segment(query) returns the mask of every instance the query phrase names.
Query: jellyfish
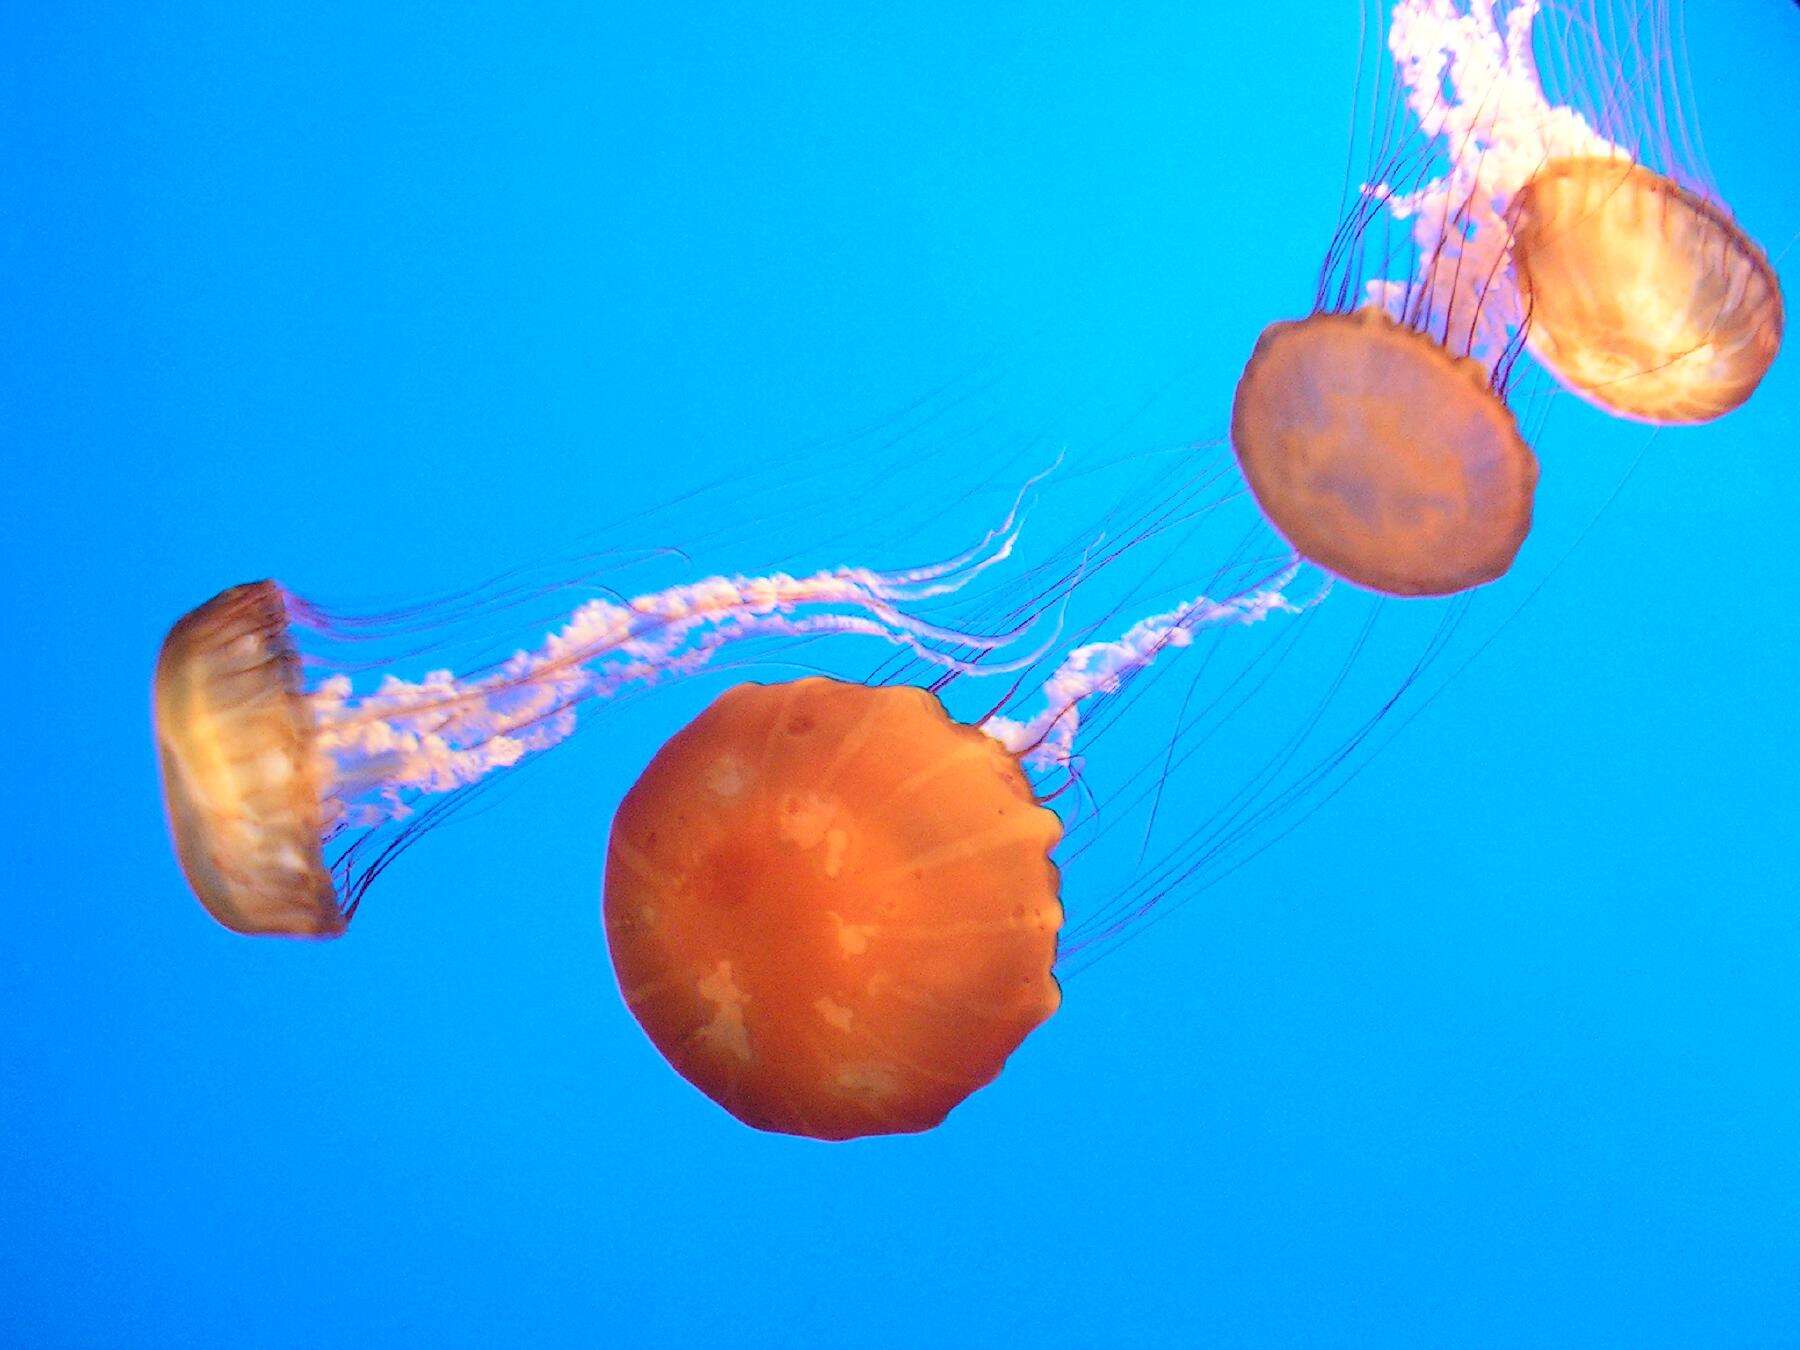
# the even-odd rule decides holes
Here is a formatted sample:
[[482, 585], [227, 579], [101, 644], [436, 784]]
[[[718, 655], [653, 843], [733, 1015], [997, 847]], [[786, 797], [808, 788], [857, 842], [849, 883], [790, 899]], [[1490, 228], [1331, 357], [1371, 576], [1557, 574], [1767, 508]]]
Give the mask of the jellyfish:
[[912, 687], [869, 687], [817, 677], [782, 685], [740, 685], [726, 693], [662, 748], [619, 806], [608, 847], [604, 910], [607, 939], [624, 999], [657, 1048], [682, 1075], [742, 1121], [757, 1128], [830, 1140], [931, 1129], [969, 1094], [992, 1080], [1026, 1035], [1055, 1011], [1061, 997], [1051, 969], [1061, 917], [1057, 873], [1047, 854], [1062, 831], [1057, 815], [1038, 804], [1018, 764], [996, 741], [952, 720], [931, 693]]
[[[1490, 325], [1523, 328], [1531, 354], [1562, 386], [1615, 416], [1652, 423], [1699, 423], [1723, 416], [1749, 399], [1776, 357], [1785, 324], [1781, 288], [1768, 258], [1710, 186], [1682, 109], [1667, 7], [1660, 3], [1631, 25], [1603, 23], [1595, 12], [1532, 0], [1397, 0], [1388, 42], [1423, 132], [1442, 148], [1446, 171], [1409, 190], [1383, 183], [1377, 190], [1395, 215], [1410, 219], [1432, 274], [1422, 282], [1436, 308], [1470, 307], [1472, 287], [1494, 290], [1481, 304]], [[1569, 85], [1559, 100], [1547, 91], [1533, 48], [1534, 34], [1543, 37], [1552, 81], [1561, 73]], [[1625, 39], [1629, 67], [1606, 51], [1606, 35]], [[1397, 288], [1387, 287], [1389, 306], [1405, 303]]]
[[914, 616], [909, 608], [953, 593], [1010, 555], [1017, 533], [1011, 517], [973, 549], [941, 564], [893, 572], [846, 567], [805, 576], [715, 577], [630, 598], [588, 600], [536, 648], [462, 677], [445, 668], [412, 682], [390, 672], [359, 695], [351, 670], [330, 671], [309, 684], [323, 657], [302, 655], [302, 644], [335, 654], [343, 645], [432, 626], [431, 611], [361, 619], [339, 618], [269, 580], [232, 587], [178, 620], [164, 641], [154, 673], [152, 713], [167, 815], [178, 861], [194, 894], [215, 920], [238, 933], [327, 938], [343, 933], [368, 887], [402, 850], [498, 773], [564, 741], [575, 731], [579, 706], [701, 670], [727, 645], [844, 634], [899, 645], [934, 662], [956, 663], [952, 650], [990, 653], [1014, 639], [958, 631]]
[[1530, 179], [1515, 201], [1513, 255], [1522, 302], [1528, 313], [1531, 351], [1567, 388], [1617, 416], [1654, 423], [1697, 423], [1715, 419], [1743, 404], [1754, 392], [1778, 352], [1783, 325], [1781, 289], [1765, 255], [1720, 206], [1637, 164], [1614, 158], [1565, 158], [1550, 162]]
[[233, 587], [178, 620], [159, 653], [153, 688], [153, 712], [167, 815], [180, 866], [197, 898], [220, 923], [236, 932], [328, 937], [341, 934], [347, 919], [322, 853], [329, 804], [314, 724], [303, 693], [299, 659], [289, 638], [287, 610], [280, 587], [267, 581]]
[[779, 685], [742, 684], [729, 690], [661, 749], [619, 805], [607, 848], [603, 908], [605, 933], [623, 1000], [659, 1052], [689, 1082], [748, 1126], [825, 1140], [926, 1131], [997, 1074], [1026, 1037], [1058, 1008], [1062, 995], [1054, 971], [1062, 912], [1058, 869], [1050, 856], [1063, 832], [1060, 818], [1040, 799], [1028, 771], [1069, 769], [1082, 705], [1118, 692], [1131, 677], [1208, 625], [1250, 624], [1295, 607], [1280, 592], [1292, 569], [1268, 586], [1218, 603], [1202, 597], [1134, 625], [1121, 639], [1075, 646], [1043, 685], [1044, 708], [1029, 719], [993, 715], [972, 726], [953, 720], [934, 692], [906, 685], [873, 686], [817, 676]]
[[1247, 483], [1271, 524], [1309, 561], [1364, 588], [1398, 596], [1443, 596], [1487, 583], [1506, 573], [1530, 529], [1538, 463], [1487, 368], [1424, 324], [1405, 321], [1371, 305], [1340, 313], [1322, 305], [1305, 319], [1274, 322], [1260, 337], [1236, 389], [1230, 435]]
[[[1446, 197], [1412, 233], [1413, 261], [1403, 282], [1388, 278], [1396, 250], [1392, 240], [1371, 260], [1379, 223], [1421, 213], [1423, 201], [1403, 196], [1385, 178], [1421, 158], [1389, 109], [1387, 138], [1375, 158], [1375, 183], [1358, 192], [1338, 227], [1320, 270], [1310, 315], [1272, 323], [1260, 336], [1236, 386], [1230, 440], [1252, 494], [1270, 523], [1306, 559], [1366, 590], [1403, 597], [1449, 596], [1494, 581], [1509, 571], [1531, 527], [1539, 466], [1506, 397], [1520, 345], [1516, 295], [1501, 281], [1502, 265], [1470, 222], [1481, 202]], [[1418, 5], [1400, 0], [1393, 20], [1395, 53]], [[1432, 132], [1421, 95], [1413, 107]]]

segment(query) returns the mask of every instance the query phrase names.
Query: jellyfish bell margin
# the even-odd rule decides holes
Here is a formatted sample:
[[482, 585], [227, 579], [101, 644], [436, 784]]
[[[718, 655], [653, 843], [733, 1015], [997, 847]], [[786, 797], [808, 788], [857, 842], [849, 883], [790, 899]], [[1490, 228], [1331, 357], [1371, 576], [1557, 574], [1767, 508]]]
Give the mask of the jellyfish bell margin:
[[609, 839], [603, 906], [604, 927], [623, 999], [649, 1038], [675, 1071], [739, 1120], [758, 1129], [830, 1140], [930, 1130], [969, 1095], [993, 1080], [1013, 1052], [1061, 1003], [1053, 968], [1062, 916], [1058, 871], [1048, 855], [1062, 834], [1060, 818], [1039, 803], [1014, 753], [981, 730], [952, 721], [934, 694], [906, 686], [874, 687], [815, 677], [778, 685], [745, 684], [730, 689], [662, 748], [620, 804]]

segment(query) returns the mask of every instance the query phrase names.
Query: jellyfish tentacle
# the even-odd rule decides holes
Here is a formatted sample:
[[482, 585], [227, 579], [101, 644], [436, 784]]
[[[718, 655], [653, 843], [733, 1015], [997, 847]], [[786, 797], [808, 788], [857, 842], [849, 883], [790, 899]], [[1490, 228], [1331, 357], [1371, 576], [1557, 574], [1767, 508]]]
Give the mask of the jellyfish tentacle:
[[1150, 667], [1165, 650], [1189, 646], [1197, 629], [1223, 624], [1253, 625], [1277, 613], [1300, 613], [1318, 603], [1330, 588], [1328, 580], [1318, 593], [1300, 604], [1289, 599], [1285, 591], [1299, 575], [1300, 563], [1296, 557], [1265, 585], [1220, 601], [1202, 595], [1171, 610], [1139, 620], [1118, 639], [1085, 644], [1070, 651], [1042, 686], [1044, 708], [1024, 721], [997, 715], [984, 720], [980, 728], [1032, 767], [1067, 766], [1073, 762], [1083, 706], [1096, 697], [1115, 692], [1133, 676]]

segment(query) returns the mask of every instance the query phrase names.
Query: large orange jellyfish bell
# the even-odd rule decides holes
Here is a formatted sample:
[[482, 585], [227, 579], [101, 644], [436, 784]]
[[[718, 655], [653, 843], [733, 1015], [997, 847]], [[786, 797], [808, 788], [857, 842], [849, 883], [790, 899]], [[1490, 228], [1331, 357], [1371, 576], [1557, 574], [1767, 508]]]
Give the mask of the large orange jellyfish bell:
[[168, 816], [180, 864], [195, 894], [218, 922], [240, 933], [328, 937], [340, 934], [346, 925], [320, 846], [324, 831], [320, 765], [314, 747], [313, 719], [304, 701], [298, 658], [288, 636], [288, 615], [280, 586], [265, 580], [229, 589], [179, 620], [164, 642], [153, 679], [153, 717]]
[[1515, 201], [1513, 256], [1520, 292], [1529, 316], [1529, 343], [1535, 355], [1571, 390], [1615, 414], [1657, 423], [1695, 423], [1717, 418], [1741, 405], [1757, 387], [1778, 352], [1784, 323], [1780, 286], [1764, 252], [1723, 211], [1663, 176], [1625, 158], [1573, 157], [1550, 161], [1526, 184]]
[[1061, 995], [1051, 970], [1061, 918], [1057, 870], [1046, 855], [1062, 834], [1057, 816], [1039, 805], [1015, 757], [981, 731], [953, 722], [932, 694], [908, 687], [877, 688], [812, 677], [785, 685], [734, 687], [666, 744], [623, 800], [612, 828], [603, 917], [623, 997], [658, 1049], [683, 1076], [744, 1122], [758, 1128], [831, 1140], [930, 1129], [970, 1093], [992, 1080], [1024, 1037], [1056, 1009]]
[[1245, 476], [1266, 516], [1302, 556], [1360, 586], [1400, 596], [1433, 596], [1453, 593], [1496, 579], [1509, 568], [1530, 527], [1538, 464], [1483, 365], [1370, 305], [1350, 313], [1318, 312], [1302, 320], [1276, 323], [1264, 331], [1240, 380], [1233, 409], [1232, 442]]

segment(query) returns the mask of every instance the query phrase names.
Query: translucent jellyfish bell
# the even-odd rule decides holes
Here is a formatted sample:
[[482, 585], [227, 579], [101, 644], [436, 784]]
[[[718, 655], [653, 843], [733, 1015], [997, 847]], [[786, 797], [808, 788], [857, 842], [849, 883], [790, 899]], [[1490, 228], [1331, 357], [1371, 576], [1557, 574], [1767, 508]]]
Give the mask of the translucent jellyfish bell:
[[1232, 417], [1232, 441], [1247, 481], [1268, 518], [1302, 556], [1360, 586], [1398, 596], [1443, 596], [1492, 581], [1507, 571], [1530, 529], [1538, 463], [1483, 365], [1376, 309], [1366, 307], [1351, 313], [1320, 312], [1305, 319], [1271, 325], [1260, 338], [1238, 386]]
[[1554, 159], [1537, 172], [1519, 193], [1513, 207], [1513, 257], [1533, 354], [1571, 391], [1617, 415], [1658, 424], [1712, 421], [1744, 403], [1757, 387], [1778, 353], [1784, 325], [1781, 288], [1764, 252], [1721, 207], [1630, 160], [1596, 157]]
[[327, 830], [323, 786], [328, 775], [317, 748], [314, 722], [303, 692], [299, 658], [289, 638], [287, 609], [279, 586], [264, 581], [231, 588], [182, 618], [170, 631], [158, 658], [153, 685], [153, 719], [167, 811], [179, 863], [196, 896], [219, 923], [239, 933], [331, 937], [342, 932], [346, 923], [321, 847]]
[[1366, 194], [1341, 224], [1321, 270], [1312, 314], [1270, 324], [1261, 335], [1237, 383], [1230, 441], [1245, 479], [1267, 520], [1303, 558], [1362, 588], [1403, 597], [1445, 596], [1496, 580], [1509, 569], [1531, 527], [1538, 463], [1505, 399], [1515, 349], [1509, 297], [1490, 286], [1472, 289], [1459, 304], [1437, 305], [1433, 280], [1461, 266], [1442, 251], [1418, 265], [1418, 279], [1401, 284], [1367, 277], [1365, 243], [1385, 202]]

